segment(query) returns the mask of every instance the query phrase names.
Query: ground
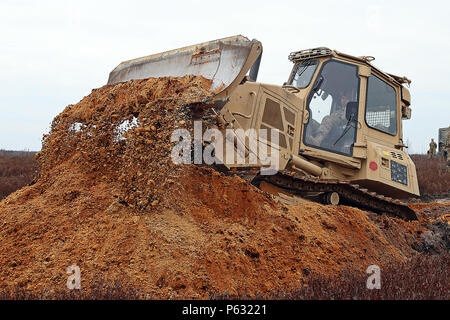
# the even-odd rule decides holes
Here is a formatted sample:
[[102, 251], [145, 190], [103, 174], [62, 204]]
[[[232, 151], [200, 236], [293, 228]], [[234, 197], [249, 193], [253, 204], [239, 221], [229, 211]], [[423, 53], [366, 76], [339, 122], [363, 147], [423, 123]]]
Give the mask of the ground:
[[290, 292], [302, 287], [316, 276], [332, 277], [347, 270], [362, 276], [369, 265], [376, 264], [381, 266], [406, 263], [420, 254], [448, 254], [448, 217], [450, 206], [448, 199], [427, 203], [410, 203], [411, 207], [419, 213], [419, 221], [409, 222], [345, 206], [327, 206], [309, 202], [287, 207], [238, 177], [225, 175], [210, 168], [192, 165], [174, 165], [170, 157], [172, 146], [168, 141], [174, 129], [191, 125], [190, 108], [208, 108], [204, 103], [212, 94], [209, 89], [210, 82], [203, 78], [188, 76], [181, 78], [168, 78], [141, 80], [96, 89], [76, 105], [67, 106], [53, 121], [50, 134], [43, 139], [43, 150], [36, 155], [40, 165], [39, 176], [29, 185], [11, 194], [0, 203], [0, 290], [6, 298], [10, 292], [22, 290], [36, 297], [53, 298], [66, 291], [67, 267], [74, 264], [80, 266], [82, 290], [89, 294], [100, 279], [103, 284], [119, 283], [136, 291], [139, 297], [162, 299], [207, 298], [221, 296], [269, 296], [275, 292]]

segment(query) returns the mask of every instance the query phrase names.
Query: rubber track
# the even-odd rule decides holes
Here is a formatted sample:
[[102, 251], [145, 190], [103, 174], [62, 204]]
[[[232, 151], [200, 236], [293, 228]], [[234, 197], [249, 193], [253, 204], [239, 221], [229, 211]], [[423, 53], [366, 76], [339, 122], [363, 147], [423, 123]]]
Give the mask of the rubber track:
[[322, 180], [315, 178], [310, 178], [293, 174], [290, 172], [280, 172], [275, 175], [269, 176], [265, 176], [259, 175], [254, 178], [252, 183], [258, 187], [261, 181], [265, 181], [269, 183], [293, 193], [304, 192], [337, 192], [342, 199], [354, 206], [361, 208], [370, 210], [379, 213], [386, 213], [391, 216], [398, 217], [406, 221], [419, 220], [414, 210], [410, 208], [405, 204], [398, 200], [383, 196], [374, 192], [370, 192], [366, 189], [359, 186], [348, 181], [330, 180]]

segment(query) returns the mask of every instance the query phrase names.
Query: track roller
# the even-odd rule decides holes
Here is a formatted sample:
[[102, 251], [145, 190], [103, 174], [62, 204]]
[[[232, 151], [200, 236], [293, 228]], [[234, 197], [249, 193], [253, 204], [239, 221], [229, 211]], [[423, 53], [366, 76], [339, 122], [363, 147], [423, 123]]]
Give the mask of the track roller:
[[338, 205], [340, 201], [340, 197], [338, 193], [336, 192], [328, 192], [322, 195], [322, 202], [325, 204], [329, 205], [333, 205], [337, 206]]

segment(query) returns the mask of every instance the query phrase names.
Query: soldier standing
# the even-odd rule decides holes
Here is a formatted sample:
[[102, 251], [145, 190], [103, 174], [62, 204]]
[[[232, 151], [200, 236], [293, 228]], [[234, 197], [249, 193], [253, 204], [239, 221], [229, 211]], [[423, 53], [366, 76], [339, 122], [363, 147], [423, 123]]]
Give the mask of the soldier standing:
[[446, 138], [446, 142], [445, 140], [446, 145], [447, 157], [447, 162], [449, 166], [450, 164], [450, 154], [449, 150], [450, 146], [450, 127], [447, 131]]
[[430, 143], [429, 146], [430, 147], [429, 150], [429, 157], [432, 158], [437, 155], [436, 154], [437, 145], [433, 138], [432, 138]]

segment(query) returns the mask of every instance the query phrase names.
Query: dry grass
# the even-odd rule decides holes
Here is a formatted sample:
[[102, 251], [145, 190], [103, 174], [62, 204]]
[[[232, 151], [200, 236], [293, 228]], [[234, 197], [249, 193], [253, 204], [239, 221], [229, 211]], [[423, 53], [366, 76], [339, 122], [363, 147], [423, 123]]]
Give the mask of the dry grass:
[[447, 169], [447, 161], [441, 157], [430, 159], [425, 155], [410, 155], [416, 166], [418, 178], [419, 188], [422, 196], [448, 196], [450, 193], [450, 173]]
[[[450, 293], [448, 289], [450, 285], [450, 254], [429, 256], [422, 254], [417, 256], [407, 263], [402, 264], [388, 265], [381, 268], [381, 289], [370, 290], [366, 288], [367, 274], [350, 271], [345, 271], [333, 278], [317, 275], [310, 275], [304, 286], [296, 290], [288, 292], [282, 291], [266, 295], [250, 296], [245, 294], [237, 296], [225, 294], [212, 294], [210, 298], [214, 300], [233, 299], [245, 300], [250, 299], [295, 300], [431, 300], [450, 300]], [[22, 289], [17, 289], [13, 291], [4, 290], [0, 291], [0, 300], [130, 300], [142, 299], [144, 295], [135, 289], [120, 283], [111, 283], [100, 280], [90, 286], [90, 291], [80, 290], [66, 290], [51, 293], [44, 289], [41, 294], [37, 295]], [[148, 299], [152, 296], [144, 296]]]
[[450, 254], [432, 256], [420, 255], [413, 259], [408, 263], [397, 265], [391, 265], [381, 268], [381, 289], [367, 290], [366, 283], [369, 274], [360, 275], [348, 270], [335, 279], [316, 278], [309, 281], [306, 287], [286, 295], [285, 298], [290, 299], [330, 299], [385, 300], [448, 300], [450, 297], [450, 293], [448, 289], [450, 286], [449, 268], [450, 264]]
[[301, 288], [288, 292], [282, 291], [266, 295], [260, 295], [256, 297], [252, 297], [245, 295], [238, 296], [220, 295], [214, 295], [212, 299], [264, 299], [287, 300], [431, 300], [450, 300], [450, 271], [450, 254], [446, 254], [430, 256], [422, 254], [417, 256], [407, 263], [388, 265], [381, 268], [381, 289], [368, 290], [365, 283], [370, 275], [349, 270], [343, 272], [333, 278], [320, 275], [311, 275]]
[[35, 294], [24, 289], [18, 288], [11, 291], [6, 289], [0, 290], [0, 300], [137, 300], [142, 298], [142, 295], [135, 289], [118, 282], [111, 283], [102, 279], [99, 274], [99, 280], [91, 285], [89, 291], [82, 289], [76, 290], [78, 289], [71, 290], [67, 289], [56, 292], [52, 292], [48, 290], [43, 289], [41, 294]]
[[37, 161], [34, 158], [34, 153], [30, 152], [17, 152], [0, 150], [0, 200], [4, 198], [11, 193], [30, 183], [33, 179], [37, 171], [38, 165]]

